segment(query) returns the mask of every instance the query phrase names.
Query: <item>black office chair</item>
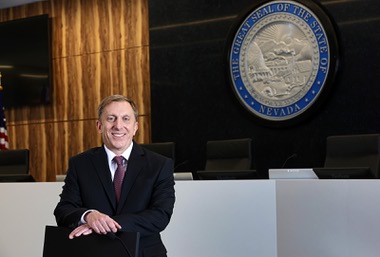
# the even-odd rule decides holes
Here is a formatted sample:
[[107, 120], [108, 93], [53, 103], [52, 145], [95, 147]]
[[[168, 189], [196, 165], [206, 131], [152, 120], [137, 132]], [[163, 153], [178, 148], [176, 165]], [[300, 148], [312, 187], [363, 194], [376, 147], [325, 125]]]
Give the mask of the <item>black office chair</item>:
[[243, 138], [241, 139], [220, 140], [210, 141], [207, 142], [207, 152], [205, 170], [249, 170], [251, 167], [252, 159], [251, 154], [251, 150], [252, 138]]
[[152, 151], [167, 157], [171, 159], [175, 162], [175, 143], [173, 142], [156, 142], [158, 143], [154, 143], [140, 144], [140, 145], [145, 148]]
[[380, 134], [359, 134], [357, 135], [347, 135], [329, 136], [326, 141], [326, 155], [324, 167], [329, 168], [337, 168], [341, 167], [352, 168], [367, 168], [374, 178], [379, 178], [380, 160]]
[[9, 175], [13, 174], [18, 175], [24, 175], [29, 174], [29, 150], [27, 149], [19, 149], [15, 150], [6, 150], [0, 151], [0, 174], [5, 175]]

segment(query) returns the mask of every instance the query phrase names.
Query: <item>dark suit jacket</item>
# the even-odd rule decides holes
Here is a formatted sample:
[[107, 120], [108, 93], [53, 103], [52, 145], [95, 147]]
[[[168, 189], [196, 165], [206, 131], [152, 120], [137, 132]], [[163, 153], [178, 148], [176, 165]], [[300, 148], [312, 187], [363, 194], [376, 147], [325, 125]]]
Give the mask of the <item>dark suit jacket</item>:
[[117, 207], [115, 194], [104, 147], [94, 148], [70, 158], [68, 170], [60, 201], [55, 208], [54, 213], [58, 226], [63, 226], [73, 228], [77, 227], [83, 213], [89, 209], [95, 209], [110, 216], [122, 226], [122, 231], [140, 232], [140, 257], [157, 256], [166, 256], [166, 251], [159, 233], [166, 228], [172, 215], [175, 199], [173, 169], [173, 161], [143, 148], [135, 143], [128, 162], [119, 204]]

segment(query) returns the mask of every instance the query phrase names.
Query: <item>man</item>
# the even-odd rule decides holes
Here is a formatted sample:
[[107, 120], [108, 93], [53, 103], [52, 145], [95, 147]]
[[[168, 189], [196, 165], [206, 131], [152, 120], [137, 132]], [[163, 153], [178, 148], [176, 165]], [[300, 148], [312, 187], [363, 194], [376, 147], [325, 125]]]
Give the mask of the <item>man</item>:
[[[92, 233], [103, 234], [130, 231], [140, 233], [139, 257], [160, 256], [166, 256], [166, 250], [161, 240], [160, 232], [164, 230], [168, 224], [173, 211], [175, 199], [173, 171], [173, 161], [167, 158], [142, 148], [133, 141], [133, 137], [138, 129], [138, 113], [136, 105], [132, 100], [120, 95], [113, 95], [104, 99], [98, 108], [98, 119], [96, 123], [96, 127], [102, 138], [103, 146], [94, 148], [70, 158], [68, 170], [60, 200], [54, 211], [58, 226], [74, 228], [68, 237], [72, 238], [88, 235]], [[126, 168], [121, 190], [120, 196], [117, 196], [113, 183], [120, 171]], [[113, 160], [115, 156], [124, 156], [124, 163], [117, 164]]]

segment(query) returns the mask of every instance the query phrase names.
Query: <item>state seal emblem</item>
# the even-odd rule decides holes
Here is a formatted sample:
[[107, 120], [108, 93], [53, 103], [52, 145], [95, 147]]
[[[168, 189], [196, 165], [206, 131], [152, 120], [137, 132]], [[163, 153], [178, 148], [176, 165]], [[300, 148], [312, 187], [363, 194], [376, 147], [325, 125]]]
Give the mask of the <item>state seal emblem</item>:
[[237, 97], [244, 107], [258, 117], [270, 122], [288, 121], [294, 119], [307, 112], [314, 103], [320, 98], [327, 82], [333, 79], [337, 66], [337, 42], [333, 24], [321, 7], [312, 1], [300, 0], [295, 1], [262, 1], [241, 18], [238, 24], [232, 32], [231, 39], [228, 45], [228, 65], [230, 81]]

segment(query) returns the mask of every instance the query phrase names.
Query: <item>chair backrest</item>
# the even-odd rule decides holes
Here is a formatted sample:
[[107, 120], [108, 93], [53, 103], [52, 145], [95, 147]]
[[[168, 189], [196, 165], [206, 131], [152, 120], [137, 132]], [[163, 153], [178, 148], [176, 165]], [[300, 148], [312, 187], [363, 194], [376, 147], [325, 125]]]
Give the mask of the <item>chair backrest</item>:
[[247, 170], [251, 168], [251, 150], [252, 138], [243, 138], [241, 139], [220, 140], [210, 141], [207, 142], [207, 150], [206, 163], [205, 170]]
[[143, 147], [147, 149], [162, 155], [167, 157], [175, 161], [175, 143], [173, 142], [157, 142], [158, 143], [139, 144]]
[[368, 167], [375, 178], [379, 178], [380, 160], [380, 134], [359, 134], [357, 135], [350, 135], [328, 136], [326, 143], [326, 150], [325, 167]]
[[29, 172], [29, 150], [27, 149], [19, 149], [15, 150], [6, 150], [0, 151], [0, 174], [28, 174]]

